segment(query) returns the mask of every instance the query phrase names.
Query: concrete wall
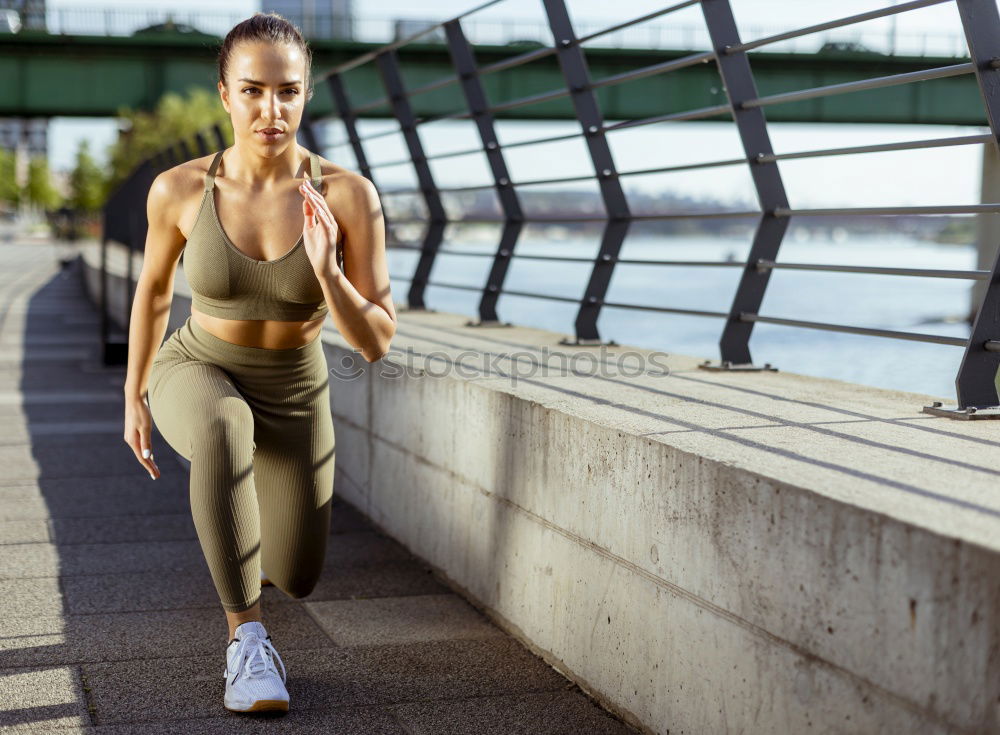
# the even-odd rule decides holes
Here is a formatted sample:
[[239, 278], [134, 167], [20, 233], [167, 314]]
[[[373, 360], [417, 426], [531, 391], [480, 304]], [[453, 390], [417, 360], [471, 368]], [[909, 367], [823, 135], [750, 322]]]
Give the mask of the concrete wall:
[[[993, 422], [951, 422], [918, 414], [922, 397], [784, 373], [712, 374], [695, 369], [698, 358], [670, 355], [671, 378], [593, 378], [565, 371], [518, 381], [454, 367], [464, 356], [555, 347], [560, 335], [529, 329], [482, 330], [463, 326], [467, 316], [402, 311], [393, 354], [369, 366], [332, 329], [325, 338], [337, 439], [336, 492], [447, 577], [458, 591], [609, 707], [650, 733], [1000, 733], [1000, 465]], [[188, 308], [180, 285], [175, 307]]]

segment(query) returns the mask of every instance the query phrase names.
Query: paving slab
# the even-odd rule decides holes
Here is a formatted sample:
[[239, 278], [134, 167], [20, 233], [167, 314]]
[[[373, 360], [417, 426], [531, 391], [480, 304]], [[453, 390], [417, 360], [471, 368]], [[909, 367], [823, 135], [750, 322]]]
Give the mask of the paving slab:
[[[380, 532], [354, 507], [335, 495], [324, 572], [313, 593], [301, 600], [290, 599], [272, 585], [261, 590], [265, 624], [288, 668], [293, 710], [283, 717], [237, 715], [222, 708], [225, 620], [190, 515], [189, 478], [185, 465], [154, 427], [152, 440], [163, 475], [152, 482], [122, 440], [124, 367], [101, 365], [97, 313], [84, 293], [80, 271], [59, 268], [56, 247], [0, 245], [0, 342], [0, 628], [0, 731], [51, 733], [164, 733], [271, 732], [412, 735], [447, 721], [455, 728], [489, 721], [512, 732], [546, 704], [538, 695], [552, 692], [564, 703], [547, 705], [579, 721], [581, 733], [608, 716], [550, 666], [492, 624], [446, 586], [428, 565]], [[19, 279], [4, 278], [16, 269]]]
[[38, 727], [43, 724], [47, 728], [63, 726], [76, 726], [89, 723], [90, 719], [76, 667], [45, 668], [0, 669], [0, 729], [14, 731]]
[[[297, 710], [326, 709], [348, 705], [380, 705], [427, 700], [559, 690], [568, 686], [565, 679], [510, 638], [485, 641], [446, 641], [417, 644], [351, 648], [317, 647], [310, 650], [290, 650], [282, 656], [288, 670], [288, 689]], [[134, 720], [149, 721], [177, 718], [216, 716], [225, 686], [221, 674], [225, 658], [221, 655], [85, 664], [81, 667], [91, 688], [98, 715], [97, 725]]]
[[[0, 668], [162, 658], [166, 656], [200, 656], [214, 650], [221, 656], [228, 642], [228, 632], [223, 612], [216, 604], [208, 607], [123, 613], [83, 615], [52, 615], [6, 619], [0, 639]], [[268, 632], [279, 651], [314, 648], [318, 639], [329, 646], [322, 630], [301, 605], [287, 601], [268, 605], [266, 611]]]
[[574, 691], [547, 691], [537, 693], [473, 698], [443, 702], [420, 702], [397, 705], [394, 710], [410, 735], [466, 735], [471, 732], [480, 735], [535, 735], [539, 733], [556, 735], [630, 735], [633, 730]]
[[307, 608], [332, 640], [340, 646], [354, 646], [396, 644], [442, 640], [494, 638], [505, 636], [503, 632], [463, 599], [454, 594], [441, 594], [349, 600], [338, 600], [306, 603]]

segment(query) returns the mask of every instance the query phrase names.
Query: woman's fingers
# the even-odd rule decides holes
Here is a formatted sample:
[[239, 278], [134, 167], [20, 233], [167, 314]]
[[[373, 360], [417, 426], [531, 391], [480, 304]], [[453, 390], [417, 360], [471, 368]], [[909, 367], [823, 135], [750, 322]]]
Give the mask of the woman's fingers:
[[309, 230], [313, 229], [316, 225], [314, 210], [310, 202], [307, 198], [303, 198], [303, 212], [305, 219], [305, 229]]
[[154, 472], [158, 473], [158, 469], [152, 459], [152, 452], [148, 440], [143, 440], [139, 431], [135, 429], [132, 433], [131, 438], [127, 439], [127, 442], [139, 462], [146, 470], [150, 475], [152, 479], [156, 479]]
[[304, 182], [299, 188], [303, 195], [311, 202], [316, 213], [319, 218], [327, 227], [332, 228], [334, 225], [333, 217], [325, 200], [309, 182]]
[[154, 480], [160, 474], [158, 467], [155, 462], [153, 456], [149, 432], [148, 429], [140, 432], [141, 437], [142, 455], [147, 461], [147, 468]]

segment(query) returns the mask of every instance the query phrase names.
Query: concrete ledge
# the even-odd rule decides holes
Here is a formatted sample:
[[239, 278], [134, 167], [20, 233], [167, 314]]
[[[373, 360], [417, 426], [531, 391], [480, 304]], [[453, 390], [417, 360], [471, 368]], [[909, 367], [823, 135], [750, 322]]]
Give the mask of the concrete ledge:
[[[617, 347], [602, 356], [597, 348], [559, 347], [557, 334], [534, 329], [465, 327], [466, 316], [402, 311], [392, 354], [370, 366], [327, 324], [325, 339], [338, 444], [336, 491], [387, 533], [448, 576], [456, 590], [610, 707], [651, 732], [999, 732], [1000, 712], [1000, 426], [992, 422], [953, 422], [919, 413], [922, 404], [953, 398], [888, 391], [787, 373], [710, 373], [696, 369], [699, 358]], [[625, 351], [651, 371], [668, 364], [669, 374], [616, 375], [615, 364]], [[184, 283], [178, 283], [172, 326], [189, 312]], [[586, 354], [605, 360], [599, 372], [580, 360]]]

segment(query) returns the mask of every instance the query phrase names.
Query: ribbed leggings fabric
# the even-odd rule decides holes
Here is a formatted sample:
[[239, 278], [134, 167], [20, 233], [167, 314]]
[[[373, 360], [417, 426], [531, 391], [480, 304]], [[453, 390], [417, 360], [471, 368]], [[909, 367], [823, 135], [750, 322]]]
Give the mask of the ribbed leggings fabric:
[[335, 437], [329, 398], [329, 373], [320, 337], [298, 348], [272, 349], [236, 345], [212, 335], [190, 317], [161, 344], [151, 367], [147, 396], [154, 424], [173, 449], [190, 461], [190, 504], [198, 538], [224, 610], [234, 612], [250, 608], [259, 600], [261, 564], [272, 583], [291, 597], [303, 597], [312, 591], [322, 571], [329, 531], [335, 457]]

